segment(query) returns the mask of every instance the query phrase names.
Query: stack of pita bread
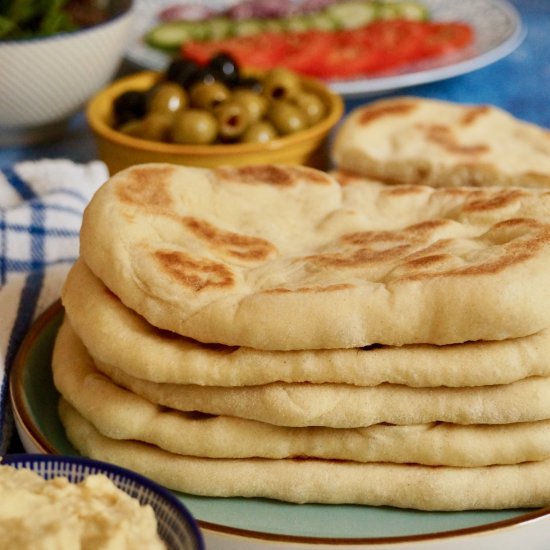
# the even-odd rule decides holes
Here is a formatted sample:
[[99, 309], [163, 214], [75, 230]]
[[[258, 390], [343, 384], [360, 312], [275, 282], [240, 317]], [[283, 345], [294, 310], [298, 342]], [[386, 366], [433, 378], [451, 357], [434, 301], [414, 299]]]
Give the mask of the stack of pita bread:
[[83, 454], [132, 468], [175, 490], [209, 496], [265, 497], [293, 502], [346, 503], [395, 506], [429, 510], [493, 509], [550, 505], [550, 193], [540, 189], [489, 187], [437, 188], [419, 185], [385, 185], [358, 175], [334, 176], [303, 167], [257, 166], [208, 170], [160, 164], [135, 166], [115, 175], [98, 191], [85, 212], [81, 234], [81, 256], [70, 273], [62, 294], [66, 315], [56, 341], [53, 360], [54, 381], [61, 394], [60, 415], [70, 441]]

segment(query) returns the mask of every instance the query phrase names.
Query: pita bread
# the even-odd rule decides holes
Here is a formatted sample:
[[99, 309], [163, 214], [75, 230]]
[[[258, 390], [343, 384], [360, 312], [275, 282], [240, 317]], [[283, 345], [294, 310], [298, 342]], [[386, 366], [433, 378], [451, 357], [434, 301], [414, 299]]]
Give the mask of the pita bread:
[[[69, 327], [66, 323], [60, 328], [60, 339], [54, 355], [53, 370], [55, 385], [66, 401], [70, 404], [103, 435], [112, 439], [136, 440], [152, 444], [175, 454], [215, 458], [242, 458], [259, 457], [275, 459], [294, 457], [309, 457], [366, 462], [390, 462], [471, 467], [495, 464], [510, 464], [550, 458], [550, 421], [499, 426], [481, 425], [465, 426], [442, 423], [402, 426], [382, 424], [360, 429], [302, 428], [287, 428], [234, 417], [212, 416], [181, 412], [158, 406], [118, 386], [97, 370], [82, 344], [66, 332]], [[71, 345], [71, 360], [58, 348], [62, 344]]]
[[294, 384], [276, 383], [260, 386], [231, 387], [161, 384], [146, 381], [133, 377], [105, 363], [96, 362], [97, 368], [123, 387], [155, 403], [183, 411], [198, 411], [210, 414], [235, 416], [283, 426], [324, 426], [336, 428], [364, 427], [383, 422], [402, 425], [418, 424], [439, 421], [463, 424], [499, 424], [550, 419], [550, 377], [532, 377], [506, 385], [459, 388], [411, 388], [407, 386], [387, 384], [371, 387], [365, 387], [337, 384]]
[[514, 465], [503, 465], [474, 468], [435, 467], [408, 464], [364, 463], [310, 459], [286, 459], [280, 460], [258, 459], [214, 459], [190, 457], [170, 453], [152, 445], [129, 440], [113, 440], [102, 435], [63, 400], [60, 404], [60, 416], [70, 441], [83, 455], [117, 464], [138, 472], [173, 490], [206, 496], [225, 497], [262, 497], [300, 503], [311, 502], [333, 504], [346, 503], [380, 506], [385, 505], [430, 510], [500, 509], [544, 506], [550, 504], [550, 461], [530, 462]]
[[68, 274], [62, 295], [63, 304], [72, 327], [96, 359], [112, 365], [137, 378], [163, 383], [232, 386], [265, 384], [278, 381], [288, 382], [339, 383], [370, 386], [386, 382], [418, 387], [441, 386], [477, 386], [489, 384], [505, 384], [533, 375], [550, 376], [550, 329], [522, 338], [493, 342], [477, 342], [447, 346], [413, 345], [398, 347], [384, 346], [364, 349], [314, 350], [267, 352], [250, 348], [203, 345], [196, 341], [157, 329], [127, 307], [97, 279], [80, 258]]
[[423, 186], [389, 189], [363, 182], [342, 187], [331, 176], [305, 167], [257, 166], [210, 170], [160, 164], [135, 166], [115, 175], [97, 192], [85, 212], [81, 234], [81, 255], [90, 268], [125, 304], [156, 326], [200, 341], [272, 350], [353, 348], [375, 343], [394, 345], [417, 343], [447, 344], [478, 340], [499, 340], [533, 334], [550, 326], [550, 253], [550, 194], [518, 189], [455, 189], [435, 190]]
[[515, 118], [510, 114], [493, 106], [481, 105], [467, 105], [430, 99], [407, 97], [399, 97], [371, 102], [356, 109], [347, 116], [336, 133], [332, 153], [336, 167], [390, 183], [431, 185], [438, 187], [477, 186], [505, 186], [550, 187], [550, 134], [547, 130]]
[[[413, 388], [401, 385], [383, 384], [371, 387], [354, 386], [341, 384], [279, 383], [257, 386], [229, 387], [168, 384], [155, 383], [136, 378], [115, 367], [96, 360], [96, 368], [121, 386], [151, 402], [182, 411], [197, 411], [208, 414], [233, 416], [289, 427], [323, 426], [335, 428], [350, 428], [365, 427], [383, 422], [401, 425], [420, 424], [439, 421], [461, 424], [499, 424], [536, 421], [550, 419], [550, 377], [532, 377], [506, 385], [459, 388]], [[56, 338], [54, 362], [60, 364], [73, 361], [76, 353], [83, 353], [85, 349], [67, 322]]]

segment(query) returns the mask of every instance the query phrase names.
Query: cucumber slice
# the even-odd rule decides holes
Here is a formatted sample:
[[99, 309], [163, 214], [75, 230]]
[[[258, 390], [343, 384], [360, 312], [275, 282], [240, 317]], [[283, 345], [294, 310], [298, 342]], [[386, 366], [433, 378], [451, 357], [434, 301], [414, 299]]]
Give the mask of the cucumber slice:
[[207, 28], [205, 24], [201, 23], [185, 21], [172, 21], [156, 26], [147, 33], [144, 38], [145, 42], [152, 47], [168, 51], [178, 50], [183, 42], [194, 40], [204, 40], [207, 36]]
[[311, 23], [308, 17], [300, 15], [294, 15], [284, 19], [284, 30], [288, 32], [298, 32], [305, 31], [311, 29]]
[[285, 18], [275, 18], [273, 19], [269, 18], [264, 21], [264, 28], [265, 32], [285, 32], [286, 28], [285, 27]]
[[234, 23], [233, 30], [234, 35], [239, 36], [247, 36], [262, 33], [265, 29], [265, 20], [257, 18], [250, 18], [237, 21]]
[[325, 13], [335, 21], [341, 28], [350, 29], [361, 27], [366, 25], [372, 22], [378, 18], [379, 6], [377, 2], [358, 0], [350, 0], [343, 2], [334, 4], [326, 8]]
[[213, 40], [224, 39], [234, 34], [234, 22], [230, 19], [226, 17], [214, 17], [205, 21], [207, 29], [207, 39]]
[[318, 13], [311, 14], [303, 16], [309, 20], [309, 28], [317, 30], [326, 31], [334, 31], [343, 27], [329, 14], [325, 12], [320, 12]]
[[429, 19], [429, 12], [426, 6], [421, 4], [417, 2], [399, 2], [397, 5], [397, 9], [398, 17], [404, 19], [415, 21], [425, 21]]

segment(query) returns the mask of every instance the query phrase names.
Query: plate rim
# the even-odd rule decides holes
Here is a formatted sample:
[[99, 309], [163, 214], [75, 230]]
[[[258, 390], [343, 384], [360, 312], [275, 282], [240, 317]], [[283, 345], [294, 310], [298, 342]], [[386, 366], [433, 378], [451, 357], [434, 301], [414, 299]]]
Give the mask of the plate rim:
[[[475, 526], [430, 533], [384, 537], [318, 537], [264, 532], [215, 523], [195, 518], [200, 528], [208, 532], [241, 537], [250, 540], [318, 545], [326, 544], [338, 546], [396, 544], [442, 541], [475, 535], [495, 533], [505, 529], [523, 526], [550, 516], [550, 506], [531, 510], [514, 517]], [[25, 407], [25, 400], [23, 378], [25, 371], [27, 358], [35, 343], [45, 329], [65, 312], [60, 299], [57, 299], [38, 316], [24, 337], [15, 357], [9, 377], [9, 392], [13, 415], [20, 429], [24, 430], [34, 444], [46, 454], [60, 455], [59, 451], [50, 443], [33, 421]]]

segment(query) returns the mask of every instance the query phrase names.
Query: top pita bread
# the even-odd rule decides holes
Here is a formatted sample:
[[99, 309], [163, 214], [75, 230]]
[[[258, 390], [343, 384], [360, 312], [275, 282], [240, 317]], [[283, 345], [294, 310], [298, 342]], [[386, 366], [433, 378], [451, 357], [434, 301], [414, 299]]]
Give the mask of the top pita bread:
[[386, 382], [416, 387], [452, 386], [456, 387], [506, 384], [531, 376], [550, 376], [550, 329], [526, 337], [499, 341], [480, 341], [446, 346], [412, 345], [398, 347], [384, 346], [327, 350], [265, 351], [248, 348], [206, 344], [157, 329], [127, 307], [93, 275], [81, 258], [71, 268], [62, 291], [62, 303], [71, 325], [94, 359], [114, 366], [135, 377], [158, 383], [234, 386], [260, 385], [280, 381], [288, 382], [341, 383], [371, 387]]
[[550, 133], [540, 127], [518, 120], [506, 112], [492, 106], [474, 106], [419, 98], [402, 97], [377, 101], [358, 108], [348, 116], [336, 134], [333, 147], [333, 159], [338, 168], [357, 172], [365, 176], [381, 179], [388, 183], [412, 183], [436, 186], [484, 186], [488, 185], [542, 187], [550, 187]]
[[81, 255], [90, 268], [122, 301], [154, 325], [202, 341], [274, 350], [360, 347], [372, 343], [399, 345], [410, 343], [450, 344], [474, 340], [497, 340], [528, 335], [550, 326], [550, 224], [550, 193], [520, 189], [436, 189], [419, 186], [389, 187], [360, 180], [341, 187], [331, 176], [305, 167], [258, 166], [209, 170], [159, 164], [134, 166], [114, 176], [97, 192], [85, 212], [81, 234]]

